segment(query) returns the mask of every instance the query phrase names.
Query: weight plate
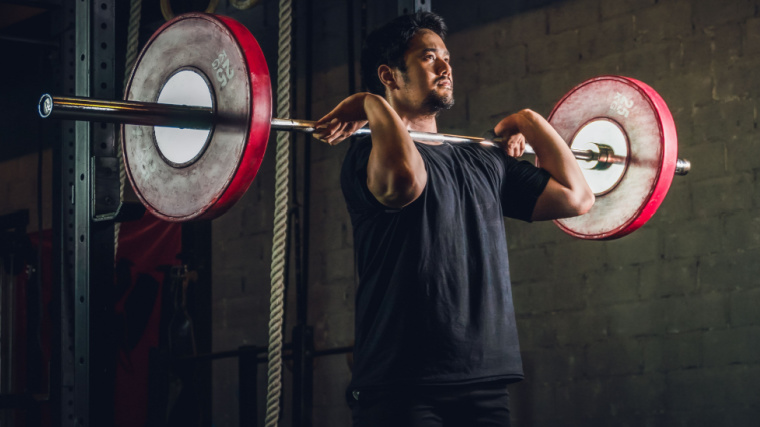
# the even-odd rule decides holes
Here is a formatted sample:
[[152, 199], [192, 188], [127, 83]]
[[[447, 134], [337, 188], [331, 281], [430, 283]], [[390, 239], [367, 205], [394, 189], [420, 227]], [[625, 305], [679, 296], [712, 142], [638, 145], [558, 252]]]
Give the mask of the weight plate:
[[202, 219], [213, 219], [226, 211], [244, 194], [258, 171], [265, 152], [271, 126], [271, 83], [265, 58], [256, 40], [244, 26], [231, 18], [201, 13], [192, 13], [179, 16], [160, 27], [150, 38], [138, 57], [126, 88], [126, 100], [156, 102], [166, 83], [181, 71], [188, 70], [204, 77], [217, 120], [206, 141], [192, 149], [200, 151], [180, 161], [169, 160], [159, 148], [153, 126], [122, 125], [122, 144], [127, 175], [139, 198], [151, 213], [165, 220], [175, 222]]
[[[581, 130], [589, 124], [601, 121], [610, 121], [617, 125], [628, 143], [628, 154], [623, 170], [611, 168], [601, 172], [600, 179], [606, 179], [610, 184], [603, 185], [604, 192], [597, 195], [596, 202], [590, 211], [582, 216], [554, 221], [563, 231], [577, 238], [598, 240], [619, 238], [636, 230], [652, 217], [666, 195], [674, 175], [677, 158], [677, 135], [672, 116], [664, 101], [651, 87], [635, 79], [618, 76], [602, 76], [585, 81], [566, 94], [554, 108], [548, 120], [568, 144], [572, 145]], [[582, 144], [589, 143], [582, 136], [577, 143]], [[604, 145], [606, 141], [592, 141]]]

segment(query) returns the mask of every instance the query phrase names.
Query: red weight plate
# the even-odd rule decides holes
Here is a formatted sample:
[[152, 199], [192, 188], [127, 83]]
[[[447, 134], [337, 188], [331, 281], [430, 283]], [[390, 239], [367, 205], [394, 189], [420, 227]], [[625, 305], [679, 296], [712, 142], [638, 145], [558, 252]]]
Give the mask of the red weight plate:
[[180, 70], [191, 70], [201, 75], [209, 86], [217, 120], [204, 149], [193, 161], [180, 165], [169, 163], [158, 149], [153, 128], [146, 126], [123, 125], [122, 130], [123, 152], [127, 174], [138, 196], [147, 209], [160, 218], [173, 222], [203, 219], [213, 219], [226, 211], [244, 194], [258, 171], [266, 149], [271, 123], [271, 83], [265, 58], [256, 40], [244, 26], [230, 18], [200, 13], [192, 13], [179, 16], [160, 27], [152, 36], [138, 57], [127, 87], [125, 100], [155, 102], [168, 79]]
[[662, 202], [673, 180], [677, 159], [677, 135], [672, 116], [662, 98], [649, 86], [635, 79], [617, 76], [601, 76], [581, 83], [562, 98], [552, 111], [549, 121], [563, 138], [571, 145], [575, 135], [586, 124], [596, 120], [610, 120], [617, 124], [628, 139], [630, 151], [626, 170], [615, 187], [606, 193], [598, 196], [592, 209], [586, 215], [554, 221], [562, 230], [575, 237], [585, 239], [606, 240], [619, 238], [636, 230], [652, 217]]

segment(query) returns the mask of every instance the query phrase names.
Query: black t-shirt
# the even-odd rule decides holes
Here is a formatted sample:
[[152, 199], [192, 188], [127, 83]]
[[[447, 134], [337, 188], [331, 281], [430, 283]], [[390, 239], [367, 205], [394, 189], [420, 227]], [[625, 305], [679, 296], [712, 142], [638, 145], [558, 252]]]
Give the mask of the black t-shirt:
[[402, 209], [388, 208], [377, 201], [367, 187], [366, 167], [371, 149], [371, 139], [366, 137], [352, 141], [342, 168], [341, 183], [353, 227], [354, 248], [359, 277], [355, 310], [355, 341], [352, 389], [375, 388], [392, 385], [454, 384], [503, 379], [518, 381], [523, 375], [512, 298], [503, 215], [529, 221], [537, 199], [550, 179], [548, 173], [528, 162], [515, 160], [498, 148], [476, 144], [455, 144], [430, 145], [415, 143], [424, 161], [428, 176], [426, 188], [417, 200]]

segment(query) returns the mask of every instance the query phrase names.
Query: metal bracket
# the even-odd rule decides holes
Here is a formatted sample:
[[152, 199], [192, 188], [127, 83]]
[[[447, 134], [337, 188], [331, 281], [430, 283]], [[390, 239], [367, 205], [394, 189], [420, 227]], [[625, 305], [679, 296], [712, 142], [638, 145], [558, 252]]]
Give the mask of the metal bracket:
[[91, 199], [93, 209], [93, 217], [94, 221], [98, 221], [113, 220], [117, 215], [121, 207], [119, 189], [119, 165], [118, 158], [114, 157], [91, 157], [92, 186]]
[[413, 13], [418, 11], [431, 12], [431, 0], [398, 0], [398, 14], [403, 15]]

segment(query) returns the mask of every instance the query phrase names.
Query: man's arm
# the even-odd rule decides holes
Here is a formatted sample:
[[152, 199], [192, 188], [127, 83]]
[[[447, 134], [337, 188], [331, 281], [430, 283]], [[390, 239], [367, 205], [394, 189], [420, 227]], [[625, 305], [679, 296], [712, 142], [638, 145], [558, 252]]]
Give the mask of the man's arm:
[[370, 191], [380, 203], [388, 207], [399, 208], [407, 205], [417, 199], [424, 189], [427, 182], [427, 173], [422, 159], [410, 136], [406, 127], [398, 115], [384, 98], [370, 93], [360, 93], [351, 96], [342, 102], [332, 111], [317, 122], [314, 137], [332, 145], [336, 144], [347, 138], [352, 133], [368, 122], [371, 131], [372, 147], [367, 166], [367, 184]]
[[582, 173], [577, 161], [567, 144], [551, 125], [541, 115], [526, 109], [505, 118], [498, 123], [493, 131], [498, 135], [507, 138], [521, 132], [533, 148], [543, 168], [552, 176], [549, 182], [537, 201], [532, 216], [531, 220], [547, 220], [581, 215], [589, 211], [594, 204], [595, 198]]

